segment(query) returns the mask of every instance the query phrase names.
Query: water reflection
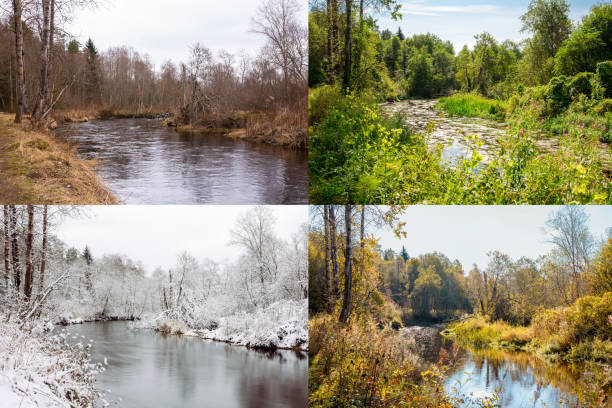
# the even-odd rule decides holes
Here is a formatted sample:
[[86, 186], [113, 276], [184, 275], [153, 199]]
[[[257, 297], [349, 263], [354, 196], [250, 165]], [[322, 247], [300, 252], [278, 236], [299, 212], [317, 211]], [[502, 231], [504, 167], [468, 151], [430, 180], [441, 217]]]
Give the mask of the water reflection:
[[[438, 327], [410, 327], [402, 330], [402, 334], [408, 339], [414, 339], [409, 346], [421, 359], [430, 363], [440, 363], [450, 366], [445, 383], [446, 391], [454, 396], [467, 396], [465, 406], [472, 406], [469, 400], [488, 397], [496, 395], [500, 406], [513, 408], [534, 407], [575, 407], [610, 406], [605, 403], [612, 404], [612, 367], [596, 365], [566, 364], [555, 364], [546, 362], [531, 354], [522, 352], [514, 353], [491, 349], [481, 350], [457, 345], [455, 342], [442, 336]], [[603, 403], [606, 393], [608, 402]]]
[[158, 120], [140, 119], [119, 119], [66, 125], [56, 130], [57, 136], [76, 145], [78, 153], [83, 157], [97, 159], [100, 164], [98, 171], [104, 181], [119, 197], [123, 202], [130, 204], [241, 204], [245, 203], [278, 204], [307, 204], [307, 153], [303, 151], [294, 151], [264, 144], [235, 141], [223, 135], [211, 134], [180, 133], [161, 126]]
[[181, 336], [165, 336], [146, 330], [130, 330], [125, 322], [83, 324], [67, 328], [69, 332], [85, 337], [85, 341], [93, 341], [93, 361], [100, 362], [107, 358], [108, 369], [97, 377], [98, 388], [113, 391], [105, 396], [106, 400], [122, 407], [143, 407], [147, 406], [180, 407], [288, 407], [303, 408], [307, 406], [307, 360], [304, 353], [297, 353], [290, 351], [260, 352], [228, 344]]

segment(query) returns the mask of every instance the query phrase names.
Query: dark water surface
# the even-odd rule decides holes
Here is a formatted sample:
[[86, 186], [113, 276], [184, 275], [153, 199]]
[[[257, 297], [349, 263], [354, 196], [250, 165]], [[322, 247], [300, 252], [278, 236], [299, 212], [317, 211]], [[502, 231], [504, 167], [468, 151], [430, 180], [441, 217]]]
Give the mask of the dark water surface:
[[287, 351], [264, 353], [237, 346], [183, 336], [165, 336], [150, 330], [131, 330], [126, 322], [107, 322], [68, 326], [67, 332], [78, 337], [83, 344], [92, 343], [92, 362], [103, 362], [106, 357], [108, 363], [107, 370], [97, 376], [98, 390], [111, 390], [104, 398], [115, 406], [130, 408], [143, 407], [193, 408], [210, 407], [229, 408], [240, 407], [305, 408], [307, 404], [308, 363], [306, 354]]
[[58, 137], [75, 145], [80, 156], [90, 159], [97, 159], [100, 164], [97, 170], [104, 182], [118, 197], [121, 202], [131, 204], [307, 204], [308, 175], [307, 170], [307, 153], [264, 144], [239, 141], [220, 134], [180, 133], [173, 129], [163, 127], [158, 120], [146, 119], [117, 119], [113, 120], [97, 120], [80, 124], [67, 124], [54, 131]]
[[415, 337], [415, 348], [418, 355], [428, 362], [437, 363], [442, 360], [446, 364], [453, 363], [446, 375], [445, 388], [449, 395], [466, 397], [464, 407], [473, 407], [472, 400], [496, 396], [498, 405], [505, 408], [584, 407], [595, 406], [602, 395], [602, 388], [611, 375], [610, 367], [558, 364], [547, 363], [530, 354], [522, 352], [513, 353], [496, 350], [476, 350], [463, 347], [441, 335], [439, 328], [429, 327], [425, 328], [404, 328], [407, 336]]

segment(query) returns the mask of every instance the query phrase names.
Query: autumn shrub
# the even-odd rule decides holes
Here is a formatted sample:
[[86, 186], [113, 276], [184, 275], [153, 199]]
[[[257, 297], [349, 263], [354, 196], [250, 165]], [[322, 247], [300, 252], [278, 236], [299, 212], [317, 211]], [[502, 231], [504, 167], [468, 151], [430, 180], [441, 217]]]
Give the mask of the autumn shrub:
[[[449, 396], [445, 391], [443, 369], [434, 366], [426, 368], [419, 363], [417, 356], [411, 353], [405, 339], [392, 330], [379, 328], [373, 320], [366, 318], [346, 326], [339, 323], [330, 315], [321, 315], [311, 318], [309, 327], [311, 351], [309, 374], [309, 406], [316, 407], [455, 407], [458, 400], [455, 396]], [[494, 400], [477, 401], [477, 406], [493, 406]]]

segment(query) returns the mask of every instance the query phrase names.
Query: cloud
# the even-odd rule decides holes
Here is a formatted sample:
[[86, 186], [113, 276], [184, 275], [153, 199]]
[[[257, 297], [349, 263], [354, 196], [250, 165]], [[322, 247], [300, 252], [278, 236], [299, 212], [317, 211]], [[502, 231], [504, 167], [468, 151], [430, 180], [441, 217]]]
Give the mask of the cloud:
[[435, 16], [442, 14], [454, 13], [455, 14], [461, 13], [462, 14], [468, 13], [475, 14], [489, 14], [498, 12], [498, 7], [492, 4], [470, 5], [462, 5], [458, 6], [444, 5], [426, 6], [423, 2], [417, 1], [411, 1], [402, 3], [401, 13], [412, 15]]

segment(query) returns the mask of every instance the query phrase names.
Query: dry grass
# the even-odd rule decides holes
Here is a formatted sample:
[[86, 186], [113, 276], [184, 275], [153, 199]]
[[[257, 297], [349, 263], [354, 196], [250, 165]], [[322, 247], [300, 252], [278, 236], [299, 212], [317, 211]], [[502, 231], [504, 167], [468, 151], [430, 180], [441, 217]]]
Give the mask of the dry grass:
[[251, 114], [247, 119], [245, 134], [248, 140], [269, 143], [288, 147], [296, 149], [306, 149], [308, 144], [307, 117], [307, 109], [305, 104], [299, 103], [291, 107], [283, 107], [272, 113]]
[[68, 145], [60, 143], [45, 133], [29, 130], [27, 122], [20, 126], [13, 124], [13, 115], [0, 112], [0, 174], [0, 202], [7, 204], [117, 204], [116, 198], [103, 184], [92, 168], [96, 163], [75, 158], [73, 149]]

